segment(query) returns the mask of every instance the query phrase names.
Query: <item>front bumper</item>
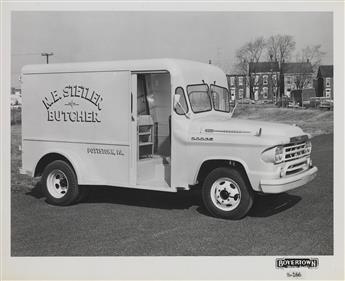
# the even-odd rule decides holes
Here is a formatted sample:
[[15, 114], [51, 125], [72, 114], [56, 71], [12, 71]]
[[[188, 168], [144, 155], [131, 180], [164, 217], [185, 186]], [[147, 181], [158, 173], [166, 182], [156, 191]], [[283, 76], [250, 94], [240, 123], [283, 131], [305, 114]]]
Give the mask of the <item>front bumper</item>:
[[301, 173], [291, 176], [281, 178], [277, 179], [264, 179], [260, 181], [260, 186], [263, 193], [281, 193], [301, 186], [304, 185], [312, 180], [316, 177], [318, 171], [317, 167], [313, 167]]

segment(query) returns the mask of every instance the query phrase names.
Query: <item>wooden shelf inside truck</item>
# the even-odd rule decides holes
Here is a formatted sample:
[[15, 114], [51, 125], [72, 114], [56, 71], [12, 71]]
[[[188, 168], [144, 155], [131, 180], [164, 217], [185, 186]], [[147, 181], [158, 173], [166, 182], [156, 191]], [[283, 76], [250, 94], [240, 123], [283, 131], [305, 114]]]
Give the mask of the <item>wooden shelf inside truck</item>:
[[138, 118], [138, 131], [137, 133], [138, 137], [137, 141], [138, 145], [138, 158], [141, 159], [145, 157], [153, 157], [154, 149], [154, 139], [153, 141], [154, 132], [153, 134], [154, 128], [154, 124], [151, 116], [149, 115], [139, 115]]

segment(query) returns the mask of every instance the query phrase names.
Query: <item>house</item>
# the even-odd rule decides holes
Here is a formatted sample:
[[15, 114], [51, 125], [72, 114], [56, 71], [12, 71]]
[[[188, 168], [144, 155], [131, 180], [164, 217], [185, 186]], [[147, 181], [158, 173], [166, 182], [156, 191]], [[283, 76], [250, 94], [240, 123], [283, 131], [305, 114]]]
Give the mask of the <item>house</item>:
[[279, 92], [279, 87], [278, 83], [280, 75], [279, 74], [279, 65], [277, 61], [271, 61], [267, 62], [249, 62], [249, 70], [250, 98], [256, 100], [270, 100], [274, 101], [276, 99]]
[[247, 76], [242, 74], [229, 74], [231, 75], [227, 75], [228, 85], [232, 100], [236, 99], [237, 100], [245, 98], [249, 98], [249, 91], [247, 94]]
[[320, 97], [325, 97], [331, 99], [335, 98], [334, 97], [333, 92], [333, 65], [320, 65], [318, 70], [317, 77], [317, 96]]
[[316, 78], [314, 78], [313, 81], [313, 88], [314, 88], [316, 92], [316, 97], [317, 95], [318, 83], [318, 79]]
[[294, 90], [313, 89], [313, 71], [311, 63], [308, 61], [306, 62], [298, 62], [288, 63], [282, 62], [281, 67], [281, 74], [280, 76], [281, 86], [280, 90], [282, 95], [289, 97], [291, 97], [291, 91]]

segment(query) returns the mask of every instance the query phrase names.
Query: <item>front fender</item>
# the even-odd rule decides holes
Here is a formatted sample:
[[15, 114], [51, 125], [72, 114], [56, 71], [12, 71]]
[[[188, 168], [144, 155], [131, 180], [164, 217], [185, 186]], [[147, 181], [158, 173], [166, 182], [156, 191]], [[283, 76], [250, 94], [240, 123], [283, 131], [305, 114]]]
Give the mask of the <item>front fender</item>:
[[221, 156], [218, 156], [214, 157], [210, 157], [202, 159], [197, 166], [194, 176], [193, 183], [195, 184], [197, 183], [197, 179], [202, 165], [207, 161], [216, 161], [220, 160], [223, 161], [227, 161], [230, 168], [230, 161], [234, 161], [240, 163], [244, 169], [250, 182], [253, 187], [254, 185], [252, 184], [258, 184], [254, 181], [252, 181], [250, 175], [248, 174], [250, 170], [249, 170], [248, 166], [244, 160], [238, 157], [229, 157]]

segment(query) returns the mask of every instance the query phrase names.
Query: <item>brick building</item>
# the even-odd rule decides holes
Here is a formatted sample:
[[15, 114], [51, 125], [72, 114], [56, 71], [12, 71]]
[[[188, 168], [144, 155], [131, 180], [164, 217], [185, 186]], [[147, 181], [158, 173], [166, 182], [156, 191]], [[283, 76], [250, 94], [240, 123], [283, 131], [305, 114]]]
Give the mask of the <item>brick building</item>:
[[279, 93], [279, 83], [278, 83], [280, 75], [279, 74], [279, 65], [277, 61], [271, 61], [269, 62], [256, 62], [258, 63], [250, 62], [249, 65], [249, 78], [250, 98], [256, 100], [269, 100], [274, 101]]
[[249, 94], [247, 90], [247, 77], [246, 75], [236, 74], [230, 74], [232, 75], [227, 75], [228, 85], [232, 100], [236, 99], [237, 100], [244, 98], [249, 98]]
[[332, 99], [334, 98], [333, 89], [333, 65], [321, 65], [318, 70], [317, 77], [317, 85], [316, 92], [318, 97], [326, 97]]
[[[308, 99], [314, 96], [327, 97], [333, 100], [333, 65], [328, 65], [320, 66], [317, 76], [317, 79], [313, 79], [313, 69], [310, 61], [287, 63], [283, 62], [280, 64], [275, 61], [251, 63], [249, 63], [248, 76], [244, 75], [237, 75], [233, 74], [227, 75], [230, 93], [237, 99], [245, 98], [249, 98], [253, 100], [258, 100], [277, 101], [283, 96], [299, 100], [297, 101]], [[290, 95], [293, 91], [295, 96]]]
[[313, 89], [313, 71], [311, 63], [308, 60], [307, 62], [281, 63], [281, 70], [280, 81], [281, 86], [280, 90], [282, 95], [289, 97], [291, 96], [291, 91], [296, 90], [309, 89]]

